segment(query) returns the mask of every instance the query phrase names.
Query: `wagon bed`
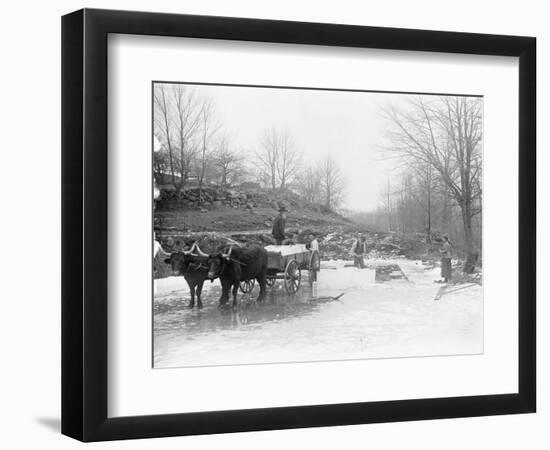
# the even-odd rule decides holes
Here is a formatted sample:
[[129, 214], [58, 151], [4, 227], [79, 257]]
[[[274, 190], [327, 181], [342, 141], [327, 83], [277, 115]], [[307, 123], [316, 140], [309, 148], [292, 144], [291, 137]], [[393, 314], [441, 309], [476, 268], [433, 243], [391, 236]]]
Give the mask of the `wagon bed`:
[[[271, 245], [264, 247], [268, 254], [267, 283], [269, 287], [273, 286], [277, 280], [283, 280], [285, 288], [288, 294], [294, 294], [300, 289], [302, 277], [302, 271], [308, 271], [308, 279], [310, 286], [317, 280], [317, 275], [320, 265], [320, 258], [317, 250], [312, 251], [306, 248], [306, 244], [295, 244], [291, 245]], [[254, 280], [252, 280], [241, 283], [241, 290], [244, 292], [250, 292], [254, 286]]]
[[271, 271], [279, 272], [284, 271], [287, 265], [290, 261], [294, 260], [301, 266], [305, 266], [309, 264], [310, 252], [304, 244], [295, 244], [293, 245], [270, 245], [265, 247], [265, 249], [268, 253], [268, 272]]

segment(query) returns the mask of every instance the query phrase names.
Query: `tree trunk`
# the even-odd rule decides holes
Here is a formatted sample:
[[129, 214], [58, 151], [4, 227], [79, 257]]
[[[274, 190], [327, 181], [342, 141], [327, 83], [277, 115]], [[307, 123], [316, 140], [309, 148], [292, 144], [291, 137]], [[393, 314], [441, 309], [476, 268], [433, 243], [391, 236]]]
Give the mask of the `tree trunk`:
[[276, 181], [276, 179], [275, 170], [272, 175], [272, 190], [275, 191], [277, 190]]
[[431, 168], [429, 165], [427, 168], [427, 230], [426, 228], [427, 236], [427, 243], [431, 244], [431, 240], [432, 218], [432, 185]]
[[477, 261], [478, 255], [474, 248], [473, 236], [472, 223], [471, 206], [469, 202], [467, 202], [461, 205], [461, 208], [463, 223], [465, 244], [466, 260], [464, 267], [464, 273], [471, 273], [474, 271]]
[[431, 230], [432, 226], [431, 201], [431, 190], [432, 189], [428, 188], [427, 210], [427, 231], [426, 229], [427, 235], [427, 242], [431, 244]]
[[182, 147], [180, 150], [180, 165], [181, 163], [180, 178], [179, 183], [175, 183], [175, 177], [173, 174], [173, 182], [178, 193], [182, 191], [183, 190], [184, 178], [184, 170], [185, 172], [184, 163], [184, 151]]
[[203, 186], [206, 168], [205, 159], [205, 155], [203, 152], [203, 157], [201, 165], [201, 171], [199, 181], [199, 205], [202, 205], [203, 201], [202, 197], [203, 193]]

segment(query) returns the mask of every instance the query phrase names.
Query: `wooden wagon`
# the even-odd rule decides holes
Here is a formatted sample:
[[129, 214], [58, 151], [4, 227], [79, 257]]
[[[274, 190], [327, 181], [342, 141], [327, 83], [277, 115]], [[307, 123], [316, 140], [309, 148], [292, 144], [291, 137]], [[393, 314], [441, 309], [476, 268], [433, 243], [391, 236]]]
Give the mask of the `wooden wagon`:
[[[288, 294], [295, 294], [300, 288], [302, 280], [302, 272], [307, 272], [310, 286], [317, 280], [318, 274], [320, 267], [320, 256], [317, 250], [310, 251], [304, 244], [296, 244], [294, 245], [272, 245], [265, 247], [268, 253], [268, 260], [267, 283], [268, 287], [272, 287], [277, 280], [283, 280], [285, 289]], [[255, 284], [255, 280], [241, 281], [240, 288], [243, 293], [251, 292]]]

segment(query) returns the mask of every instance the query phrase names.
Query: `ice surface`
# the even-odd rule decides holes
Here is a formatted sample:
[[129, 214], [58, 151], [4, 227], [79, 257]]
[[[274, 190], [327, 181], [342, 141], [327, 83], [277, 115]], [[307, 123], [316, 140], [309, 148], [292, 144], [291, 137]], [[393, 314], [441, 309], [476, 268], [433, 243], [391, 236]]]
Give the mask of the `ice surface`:
[[312, 292], [307, 281], [307, 275], [303, 274], [302, 287], [297, 298], [288, 298], [280, 281], [268, 291], [268, 298], [261, 304], [247, 303], [258, 295], [258, 287], [249, 295], [239, 294], [240, 307], [236, 311], [218, 309], [217, 303], [220, 292], [219, 282], [206, 282], [203, 297], [205, 307], [201, 310], [185, 308], [189, 298], [187, 285], [181, 276], [156, 280], [154, 352], [154, 367], [172, 367], [231, 364], [354, 359], [366, 358], [474, 354], [483, 353], [483, 309], [482, 286], [474, 285], [454, 292], [452, 287], [439, 301], [433, 301], [441, 285], [432, 281], [439, 279], [439, 268], [429, 269], [418, 262], [400, 259], [392, 263], [399, 264], [410, 280], [396, 280], [384, 283], [374, 283], [372, 270], [344, 266], [351, 261], [331, 261], [322, 263], [315, 296], [324, 297], [345, 293], [340, 301], [312, 302]]

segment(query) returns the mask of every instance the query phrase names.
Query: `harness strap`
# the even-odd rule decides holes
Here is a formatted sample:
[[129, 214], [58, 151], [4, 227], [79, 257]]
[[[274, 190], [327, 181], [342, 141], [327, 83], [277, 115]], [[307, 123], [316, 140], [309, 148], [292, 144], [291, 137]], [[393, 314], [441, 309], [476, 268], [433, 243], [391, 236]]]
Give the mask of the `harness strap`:
[[229, 258], [230, 261], [240, 264], [242, 266], [247, 266], [245, 265], [247, 264], [243, 263], [242, 262], [232, 258]]

